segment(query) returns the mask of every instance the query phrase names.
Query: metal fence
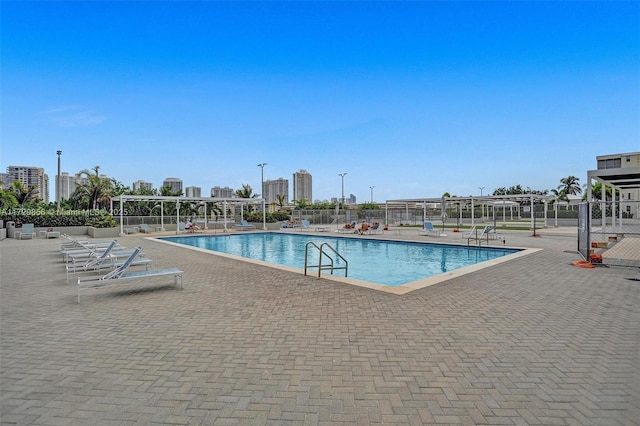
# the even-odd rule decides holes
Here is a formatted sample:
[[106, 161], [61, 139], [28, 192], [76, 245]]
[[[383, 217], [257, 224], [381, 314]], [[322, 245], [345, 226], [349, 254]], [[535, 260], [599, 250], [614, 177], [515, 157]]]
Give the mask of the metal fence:
[[609, 202], [590, 202], [581, 204], [580, 209], [578, 228], [578, 248], [584, 257], [595, 263], [601, 263], [607, 265], [640, 267], [640, 201], [619, 201]]

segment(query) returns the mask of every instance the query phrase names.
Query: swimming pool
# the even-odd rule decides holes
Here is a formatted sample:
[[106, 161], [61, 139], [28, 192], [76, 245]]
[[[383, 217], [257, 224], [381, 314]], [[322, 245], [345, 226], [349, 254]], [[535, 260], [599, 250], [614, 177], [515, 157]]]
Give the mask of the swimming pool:
[[[268, 232], [211, 236], [164, 237], [159, 240], [172, 243], [292, 268], [303, 271], [305, 260], [305, 247], [310, 240], [317, 245], [328, 243], [348, 261], [348, 279], [388, 287], [399, 287], [422, 281], [429, 278], [506, 257], [520, 252], [520, 249], [476, 247], [403, 241], [380, 240], [368, 238], [353, 238], [334, 236], [323, 236]], [[309, 250], [309, 265], [318, 264], [318, 250]], [[333, 277], [344, 276], [344, 270], [335, 270]], [[334, 260], [336, 266], [343, 266], [343, 261], [338, 258]], [[317, 275], [317, 267], [308, 271], [309, 275]], [[326, 278], [330, 272], [324, 271], [322, 276]]]

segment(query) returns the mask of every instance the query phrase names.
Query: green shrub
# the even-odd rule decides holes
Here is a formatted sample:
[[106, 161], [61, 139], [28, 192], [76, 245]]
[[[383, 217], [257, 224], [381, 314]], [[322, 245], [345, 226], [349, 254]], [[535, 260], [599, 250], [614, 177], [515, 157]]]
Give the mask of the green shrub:
[[26, 223], [33, 223], [35, 227], [48, 227], [89, 226], [100, 228], [116, 227], [117, 224], [109, 213], [104, 210], [67, 210], [63, 211], [22, 208], [12, 208], [14, 209], [0, 210], [0, 220], [4, 220], [5, 228], [7, 222], [11, 221], [15, 222], [15, 227], [21, 227]]

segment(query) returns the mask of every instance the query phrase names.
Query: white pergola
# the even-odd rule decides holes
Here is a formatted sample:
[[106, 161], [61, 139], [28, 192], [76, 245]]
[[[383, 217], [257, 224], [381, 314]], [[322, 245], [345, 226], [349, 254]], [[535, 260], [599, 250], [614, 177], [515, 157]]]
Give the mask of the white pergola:
[[[626, 167], [622, 168], [618, 168], [591, 170], [587, 172], [587, 201], [593, 201], [592, 186], [592, 180], [600, 182], [602, 192], [600, 200], [603, 205], [601, 209], [605, 213], [606, 187], [612, 188], [612, 197], [611, 222], [614, 227], [617, 222], [622, 225], [622, 207], [616, 213], [616, 189], [619, 193], [619, 204], [623, 203], [625, 192], [630, 193], [634, 192], [640, 196], [640, 167]], [[636, 203], [639, 211], [635, 212], [635, 217], [640, 217], [640, 206]]]
[[[519, 207], [522, 202], [528, 201], [532, 207], [536, 201], [542, 201], [545, 207], [544, 209], [545, 215], [544, 220], [546, 225], [548, 220], [547, 213], [547, 204], [551, 201], [557, 201], [557, 197], [552, 195], [530, 194], [514, 194], [510, 195], [480, 196], [457, 197], [421, 198], [387, 200], [386, 205], [387, 211], [390, 204], [404, 204], [408, 212], [409, 205], [422, 206], [424, 219], [426, 220], [428, 206], [439, 208], [444, 211], [447, 203], [460, 204], [465, 204], [470, 203], [472, 212], [477, 204], [492, 206], [494, 210], [494, 216], [497, 209], [502, 209], [503, 215], [503, 222], [506, 222], [506, 209], [509, 208], [512, 212], [513, 207]], [[554, 203], [555, 221], [554, 226], [558, 226], [557, 202]], [[531, 218], [531, 227], [535, 228], [535, 217], [532, 213]], [[475, 225], [475, 219], [473, 215], [471, 217], [471, 226]]]
[[[207, 211], [206, 204], [211, 203], [213, 204], [222, 202], [223, 206], [224, 230], [227, 231], [227, 217], [226, 213], [228, 204], [254, 204], [258, 203], [262, 204], [264, 200], [261, 198], [227, 198], [205, 197], [160, 196], [130, 195], [121, 195], [111, 200], [112, 206], [114, 201], [119, 201], [120, 210], [120, 234], [124, 236], [124, 210], [122, 207], [126, 201], [159, 201], [161, 205], [161, 228], [164, 229], [164, 211], [163, 207], [165, 202], [176, 204], [176, 224], [180, 224], [180, 203], [200, 203], [204, 204], [204, 226], [206, 230], [208, 224], [207, 217]], [[175, 233], [179, 233], [178, 226]], [[265, 222], [262, 227], [266, 227]], [[243, 210], [241, 207], [241, 215]], [[263, 215], [263, 222], [265, 221]]]

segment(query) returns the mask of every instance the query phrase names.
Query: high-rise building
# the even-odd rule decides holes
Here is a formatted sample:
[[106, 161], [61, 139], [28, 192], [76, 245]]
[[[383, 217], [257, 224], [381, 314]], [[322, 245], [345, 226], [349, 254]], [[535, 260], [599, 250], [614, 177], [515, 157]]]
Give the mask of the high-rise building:
[[7, 166], [7, 173], [9, 176], [9, 186], [13, 181], [20, 180], [25, 187], [33, 186], [36, 188], [34, 193], [35, 197], [40, 198], [46, 202], [49, 202], [49, 179], [43, 168], [27, 166]]
[[[70, 176], [68, 172], [61, 172], [60, 177], [56, 176], [56, 194], [59, 187], [60, 195], [60, 199], [70, 199], [71, 195], [75, 191], [76, 185], [76, 178]], [[78, 177], [78, 175], [75, 176]]]
[[289, 183], [287, 179], [280, 178], [273, 180], [268, 180], [264, 181], [264, 187], [265, 193], [260, 196], [265, 199], [266, 204], [272, 203], [277, 201], [277, 196], [280, 195], [284, 196], [284, 200], [285, 204], [289, 204]]
[[147, 182], [143, 180], [138, 180], [138, 181], [132, 183], [133, 190], [136, 191], [142, 188], [150, 190], [153, 189], [153, 185], [151, 182]]
[[312, 194], [312, 175], [305, 170], [301, 169], [300, 171], [293, 174], [293, 200], [299, 201], [304, 200], [310, 203], [313, 201]]
[[211, 197], [218, 198], [234, 198], [236, 197], [235, 192], [232, 188], [228, 187], [224, 187], [214, 186], [213, 188], [212, 186], [210, 193]]
[[169, 187], [173, 193], [181, 192], [183, 188], [183, 183], [181, 179], [177, 178], [173, 178], [169, 177], [170, 178], [166, 178], [163, 182], [163, 187]]
[[5, 190], [7, 189], [10, 184], [11, 181], [10, 176], [8, 173], [0, 173], [0, 187]]
[[186, 197], [201, 197], [201, 192], [202, 192], [200, 187], [192, 186], [185, 188]]

